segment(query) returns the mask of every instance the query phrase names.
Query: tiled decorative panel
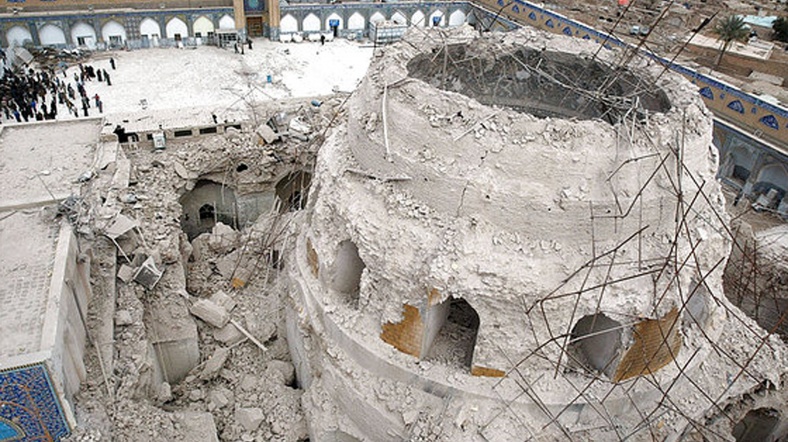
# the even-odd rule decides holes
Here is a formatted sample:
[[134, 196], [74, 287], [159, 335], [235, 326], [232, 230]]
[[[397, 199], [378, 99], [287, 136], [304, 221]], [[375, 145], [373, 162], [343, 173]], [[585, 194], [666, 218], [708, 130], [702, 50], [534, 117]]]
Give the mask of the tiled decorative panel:
[[57, 441], [68, 435], [70, 431], [59, 401], [52, 387], [50, 375], [43, 363], [29, 366], [4, 371], [0, 371], [0, 442], [19, 441]]

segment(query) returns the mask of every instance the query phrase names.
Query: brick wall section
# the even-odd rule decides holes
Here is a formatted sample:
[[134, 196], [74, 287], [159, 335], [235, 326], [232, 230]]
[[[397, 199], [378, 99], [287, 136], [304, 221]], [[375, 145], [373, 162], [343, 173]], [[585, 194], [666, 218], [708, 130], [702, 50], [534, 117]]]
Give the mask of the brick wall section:
[[418, 308], [404, 303], [403, 308], [403, 320], [397, 323], [387, 323], [383, 325], [382, 332], [380, 336], [383, 341], [393, 346], [402, 352], [419, 358], [424, 328], [423, 322]]
[[[748, 57], [740, 56], [734, 53], [726, 52], [721, 63], [722, 68], [730, 68], [743, 75], [748, 75], [752, 71], [756, 71], [784, 78], [783, 79], [783, 85], [788, 84], [788, 62], [780, 60], [764, 60]], [[684, 52], [698, 55], [706, 62], [712, 62], [716, 61], [719, 51], [715, 49], [688, 45]], [[775, 51], [782, 50], [779, 48], [775, 48]]]

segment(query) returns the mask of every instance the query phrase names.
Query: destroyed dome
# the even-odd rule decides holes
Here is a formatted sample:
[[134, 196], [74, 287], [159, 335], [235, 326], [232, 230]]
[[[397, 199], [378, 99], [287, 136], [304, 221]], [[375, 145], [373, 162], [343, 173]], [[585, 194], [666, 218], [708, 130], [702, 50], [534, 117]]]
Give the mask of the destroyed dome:
[[[639, 58], [623, 66], [620, 53], [602, 50], [592, 43], [527, 30], [482, 36], [463, 28], [452, 32], [409, 32], [404, 44], [384, 48], [348, 104], [348, 120], [321, 147], [308, 209], [309, 221], [296, 250], [305, 310], [324, 333], [329, 354], [348, 348], [340, 365], [355, 363], [377, 376], [414, 385], [414, 390], [469, 395], [496, 403], [506, 396], [527, 415], [535, 404], [519, 393], [515, 376], [532, 385], [543, 406], [560, 412], [569, 397], [586, 404], [587, 397], [577, 395], [577, 382], [594, 378], [585, 393], [622, 406], [634, 396], [655, 400], [653, 384], [638, 382], [628, 393], [610, 386], [646, 375], [657, 385], [670, 383], [681, 367], [692, 371], [713, 347], [699, 336], [717, 340], [723, 329], [725, 312], [708, 295], [721, 291], [721, 265], [729, 247], [722, 234], [722, 197], [714, 176], [717, 161], [711, 150], [711, 117], [687, 81]], [[608, 74], [580, 94], [557, 102], [512, 95], [498, 96], [494, 83], [546, 81], [568, 74], [574, 63]], [[389, 440], [354, 410], [346, 410], [368, 438]], [[573, 112], [591, 95], [602, 97], [582, 113]], [[534, 429], [548, 427], [549, 419], [535, 412]], [[622, 426], [639, 422], [635, 414], [618, 416]], [[369, 401], [363, 386], [354, 384], [351, 392]], [[606, 116], [601, 103], [619, 103]], [[527, 63], [527, 76], [512, 66]], [[608, 96], [598, 90], [618, 91]]]

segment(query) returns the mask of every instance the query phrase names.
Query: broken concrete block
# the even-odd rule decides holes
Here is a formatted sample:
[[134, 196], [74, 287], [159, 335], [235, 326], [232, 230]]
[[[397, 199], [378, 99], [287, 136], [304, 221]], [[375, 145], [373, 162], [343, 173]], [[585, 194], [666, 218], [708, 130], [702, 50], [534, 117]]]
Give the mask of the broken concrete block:
[[258, 379], [254, 376], [249, 374], [244, 374], [239, 384], [240, 389], [244, 391], [252, 391], [257, 387], [257, 383]]
[[116, 161], [116, 170], [113, 176], [111, 184], [111, 189], [123, 189], [128, 187], [131, 173], [131, 160], [123, 159]]
[[217, 328], [224, 327], [230, 319], [229, 314], [224, 308], [207, 299], [200, 299], [193, 304], [190, 310], [191, 313], [204, 321]]
[[234, 309], [236, 305], [236, 301], [231, 297], [221, 290], [219, 290], [210, 297], [209, 299], [216, 304], [222, 307], [229, 313]]
[[295, 380], [295, 369], [293, 364], [279, 360], [273, 360], [266, 363], [265, 371], [267, 376], [274, 376], [281, 379], [281, 383], [284, 385], [292, 385]]
[[180, 440], [190, 441], [215, 442], [219, 441], [213, 416], [209, 412], [186, 411], [180, 411], [174, 414], [174, 421], [182, 427], [179, 436]]
[[237, 266], [237, 256], [233, 253], [230, 254], [216, 260], [215, 264], [217, 269], [224, 279], [228, 279], [232, 277], [235, 270]]
[[214, 331], [213, 336], [216, 340], [228, 346], [234, 345], [244, 339], [245, 337], [242, 332], [237, 329], [234, 325], [229, 323], [220, 329]]
[[220, 254], [225, 254], [232, 250], [236, 245], [238, 237], [238, 232], [231, 227], [225, 224], [218, 222], [213, 228], [208, 240], [208, 244], [213, 251]]
[[118, 310], [115, 314], [114, 318], [114, 322], [116, 326], [125, 326], [133, 324], [133, 319], [131, 313], [127, 310]]
[[206, 363], [199, 376], [203, 380], [209, 380], [214, 378], [221, 370], [229, 355], [229, 349], [225, 348], [218, 348]]
[[266, 144], [270, 144], [276, 141], [279, 137], [274, 131], [273, 129], [266, 124], [262, 124], [257, 128], [256, 132], [263, 140]]
[[262, 409], [258, 408], [239, 408], [235, 413], [236, 422], [240, 424], [245, 429], [248, 431], [254, 431], [257, 429], [264, 419], [264, 415]]
[[180, 259], [181, 255], [180, 250], [176, 241], [178, 241], [177, 236], [174, 241], [173, 238], [167, 238], [161, 241], [158, 245], [158, 250], [160, 251], [162, 262], [166, 264], [171, 264], [176, 262]]
[[195, 261], [201, 261], [205, 257], [208, 250], [208, 241], [210, 234], [204, 233], [195, 238], [191, 243], [192, 247], [192, 255]]
[[161, 279], [163, 272], [156, 267], [153, 257], [148, 257], [142, 265], [138, 269], [134, 276], [134, 281], [140, 284], [144, 287], [149, 290], [153, 289], [160, 279]]
[[275, 323], [269, 318], [267, 318], [263, 315], [254, 312], [250, 312], [245, 315], [245, 323], [247, 331], [251, 333], [256, 338], [261, 342], [264, 343], [268, 341], [277, 335], [277, 328]]
[[202, 390], [198, 389], [193, 389], [195, 390], [190, 391], [188, 395], [189, 400], [193, 401], [191, 402], [196, 402], [202, 400], [204, 396]]
[[180, 163], [178, 162], [174, 162], [174, 168], [177, 175], [184, 179], [189, 179], [189, 173], [187, 169]]
[[139, 226], [137, 221], [119, 213], [118, 213], [108, 225], [104, 229], [106, 235], [110, 238], [114, 240], [129, 231]]
[[160, 385], [156, 394], [156, 400], [161, 403], [165, 403], [173, 399], [170, 383], [164, 382], [160, 384]]
[[136, 269], [130, 266], [123, 264], [118, 271], [117, 276], [122, 282], [127, 283], [133, 280], [134, 274], [136, 273]]
[[231, 392], [224, 388], [219, 388], [215, 390], [212, 390], [208, 395], [209, 402], [217, 408], [223, 408], [229, 404], [231, 400], [232, 394]]

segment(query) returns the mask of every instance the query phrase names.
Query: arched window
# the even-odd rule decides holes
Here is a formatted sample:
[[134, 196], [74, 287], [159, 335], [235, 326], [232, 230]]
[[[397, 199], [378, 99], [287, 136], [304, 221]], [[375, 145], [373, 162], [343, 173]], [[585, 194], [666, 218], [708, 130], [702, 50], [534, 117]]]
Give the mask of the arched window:
[[569, 350], [574, 359], [574, 363], [579, 364], [588, 371], [603, 373], [612, 378], [615, 372], [621, 348], [621, 324], [603, 314], [599, 313], [582, 317], [576, 324], [572, 330]]
[[357, 246], [351, 240], [345, 240], [339, 244], [329, 284], [331, 288], [348, 296], [348, 300], [357, 304], [359, 297], [360, 283], [363, 271], [366, 266], [359, 254]]
[[774, 433], [780, 422], [780, 414], [777, 410], [770, 408], [758, 408], [760, 409], [751, 410], [734, 426], [732, 434], [737, 442], [751, 442], [774, 441], [780, 440], [785, 434], [779, 435]]
[[480, 324], [480, 319], [478, 314], [475, 310], [466, 300], [459, 298], [450, 298], [440, 304], [430, 308], [424, 316], [425, 328], [422, 352], [424, 359], [441, 363], [470, 371], [472, 365], [477, 336]]
[[213, 220], [215, 216], [215, 209], [213, 205], [209, 204], [205, 204], [199, 208], [199, 220]]

